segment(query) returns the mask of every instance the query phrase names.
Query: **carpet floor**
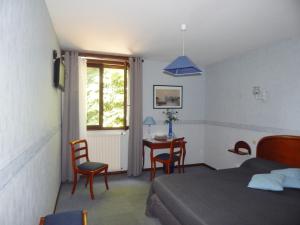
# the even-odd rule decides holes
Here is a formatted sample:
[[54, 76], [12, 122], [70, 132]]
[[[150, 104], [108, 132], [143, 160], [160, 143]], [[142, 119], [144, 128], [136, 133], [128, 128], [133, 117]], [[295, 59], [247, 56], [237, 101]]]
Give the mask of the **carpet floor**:
[[[148, 217], [145, 214], [146, 201], [151, 183], [149, 179], [150, 172], [144, 172], [141, 176], [133, 178], [129, 177], [125, 174], [119, 175], [112, 175], [108, 177], [110, 191], [106, 191], [102, 176], [99, 176], [94, 179], [94, 188], [95, 200], [91, 200], [89, 194], [89, 187], [85, 188], [85, 179], [80, 179], [78, 183], [76, 191], [72, 197], [71, 192], [72, 184], [68, 183], [62, 184], [57, 204], [56, 212], [61, 212], [71, 210], [86, 209], [88, 213], [88, 225], [160, 225], [160, 223], [157, 219]], [[202, 166], [186, 168], [186, 173], [196, 173], [205, 170], [209, 168]], [[164, 175], [162, 171], [158, 171], [156, 176], [160, 176]]]

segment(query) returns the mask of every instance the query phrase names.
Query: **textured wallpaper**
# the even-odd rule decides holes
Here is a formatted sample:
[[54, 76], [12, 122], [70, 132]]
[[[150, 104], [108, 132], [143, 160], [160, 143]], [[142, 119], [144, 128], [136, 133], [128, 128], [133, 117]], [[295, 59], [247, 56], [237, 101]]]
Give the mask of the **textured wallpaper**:
[[28, 225], [37, 224], [40, 216], [53, 210], [54, 204], [60, 181], [60, 105], [61, 93], [53, 87], [52, 60], [52, 49], [59, 49], [58, 44], [44, 0], [0, 0], [0, 74], [1, 78], [0, 87], [0, 194], [0, 225]]
[[[267, 135], [280, 134], [300, 135], [300, 88], [299, 90], [300, 82], [299, 76], [300, 72], [300, 38], [282, 41], [269, 46], [264, 47], [211, 66], [207, 68], [206, 87], [206, 103], [205, 107], [206, 113], [205, 119], [209, 121], [205, 129], [205, 147], [204, 158], [206, 163], [219, 169], [238, 166], [249, 157], [246, 156], [239, 156], [225, 151], [230, 148], [239, 140], [243, 140], [248, 142], [252, 148], [252, 158], [256, 155], [256, 145], [261, 138]], [[265, 101], [256, 100], [252, 92], [254, 86], [259, 86], [268, 93]]]

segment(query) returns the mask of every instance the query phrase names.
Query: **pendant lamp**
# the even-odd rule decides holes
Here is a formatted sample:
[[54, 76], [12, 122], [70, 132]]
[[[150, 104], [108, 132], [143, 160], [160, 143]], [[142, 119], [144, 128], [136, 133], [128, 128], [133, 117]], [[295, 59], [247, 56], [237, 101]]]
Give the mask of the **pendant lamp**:
[[164, 68], [163, 72], [165, 73], [176, 77], [187, 76], [201, 75], [203, 71], [203, 70], [199, 68], [186, 56], [185, 55], [184, 49], [185, 45], [184, 40], [184, 33], [186, 30], [186, 24], [182, 24], [181, 26], [181, 30], [183, 33], [182, 46], [183, 44], [183, 51], [182, 56], [177, 57], [175, 60], [166, 67]]

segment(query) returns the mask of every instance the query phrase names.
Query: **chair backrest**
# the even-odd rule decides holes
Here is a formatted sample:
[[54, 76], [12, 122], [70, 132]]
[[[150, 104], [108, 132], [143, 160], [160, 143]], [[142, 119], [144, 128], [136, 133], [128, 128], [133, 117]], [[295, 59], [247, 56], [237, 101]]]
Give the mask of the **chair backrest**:
[[[170, 147], [170, 159], [173, 159], [174, 154], [179, 156], [180, 159], [182, 155], [184, 150], [184, 137], [181, 138], [177, 138], [172, 140]], [[178, 148], [178, 149], [176, 152], [175, 149]]]
[[71, 157], [73, 170], [75, 170], [77, 169], [77, 165], [76, 161], [82, 158], [85, 158], [87, 162], [88, 160], [89, 162], [88, 149], [88, 145], [86, 140], [85, 139], [82, 139], [78, 140], [74, 140], [69, 142], [69, 143], [71, 146]]

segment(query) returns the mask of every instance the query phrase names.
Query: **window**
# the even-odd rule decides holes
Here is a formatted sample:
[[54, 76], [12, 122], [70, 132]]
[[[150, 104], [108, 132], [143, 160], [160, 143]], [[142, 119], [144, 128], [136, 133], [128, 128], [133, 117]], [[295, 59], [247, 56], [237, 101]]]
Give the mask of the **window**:
[[127, 115], [127, 65], [123, 62], [111, 62], [92, 60], [88, 60], [87, 67], [87, 129], [90, 130], [113, 129], [126, 129], [128, 120]]

